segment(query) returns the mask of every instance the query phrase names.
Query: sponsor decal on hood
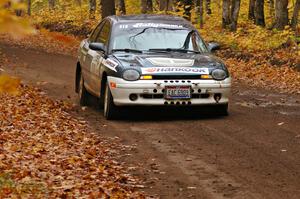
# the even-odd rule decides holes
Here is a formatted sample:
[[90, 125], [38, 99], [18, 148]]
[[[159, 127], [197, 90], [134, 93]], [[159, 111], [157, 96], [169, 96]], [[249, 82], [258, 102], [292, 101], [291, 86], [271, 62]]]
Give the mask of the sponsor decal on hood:
[[207, 68], [203, 68], [185, 67], [151, 67], [149, 68], [141, 68], [142, 72], [142, 74], [147, 74], [164, 73], [181, 73], [194, 74], [198, 74], [202, 75], [203, 74], [209, 74], [209, 69]]
[[156, 65], [154, 66], [171, 67], [186, 67], [193, 66], [195, 61], [194, 59], [183, 59], [169, 58], [165, 58], [161, 57], [163, 58], [148, 58], [146, 59], [152, 63], [150, 64]]

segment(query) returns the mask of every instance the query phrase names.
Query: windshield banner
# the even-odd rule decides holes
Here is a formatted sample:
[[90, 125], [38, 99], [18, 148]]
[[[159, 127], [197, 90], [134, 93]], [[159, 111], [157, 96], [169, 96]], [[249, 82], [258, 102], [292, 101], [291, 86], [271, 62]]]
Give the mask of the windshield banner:
[[185, 67], [151, 67], [149, 68], [142, 68], [142, 74], [147, 74], [164, 73], [179, 73], [196, 74], [201, 74], [199, 75], [205, 74], [209, 74], [209, 69], [207, 68], [203, 68]]
[[171, 24], [157, 23], [137, 23], [135, 24], [122, 24], [118, 27], [121, 29], [136, 28], [164, 28], [175, 29], [179, 29], [184, 28], [184, 26], [175, 24]]

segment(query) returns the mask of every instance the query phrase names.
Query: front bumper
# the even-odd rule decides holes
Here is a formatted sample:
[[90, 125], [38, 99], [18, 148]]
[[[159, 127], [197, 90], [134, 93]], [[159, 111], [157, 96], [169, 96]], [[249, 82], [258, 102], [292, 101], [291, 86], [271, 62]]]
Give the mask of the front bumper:
[[[231, 78], [228, 78], [222, 81], [208, 80], [149, 80], [127, 81], [121, 78], [109, 76], [108, 80], [110, 88], [114, 101], [115, 105], [120, 106], [141, 105], [146, 106], [157, 105], [155, 106], [168, 105], [200, 105], [227, 104], [229, 100], [230, 91], [231, 87]], [[191, 86], [193, 93], [191, 99], [177, 100], [168, 100], [164, 99], [164, 90], [165, 86], [173, 86], [171, 85]], [[129, 96], [132, 94], [135, 94], [139, 97], [134, 101], [130, 100]], [[221, 97], [218, 102], [215, 98], [220, 95]], [[114, 84], [114, 87], [110, 86]]]

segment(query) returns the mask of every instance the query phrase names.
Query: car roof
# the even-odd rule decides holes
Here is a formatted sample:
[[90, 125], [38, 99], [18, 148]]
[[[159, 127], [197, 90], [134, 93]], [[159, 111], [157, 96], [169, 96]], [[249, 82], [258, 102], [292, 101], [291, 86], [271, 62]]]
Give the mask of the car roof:
[[192, 26], [189, 21], [181, 17], [169, 15], [162, 15], [154, 14], [156, 15], [150, 14], [143, 14], [139, 15], [134, 15], [110, 16], [106, 18], [110, 19], [114, 24], [119, 23], [124, 23], [139, 22], [143, 22], [162, 23], [166, 23], [179, 24], [192, 27]]

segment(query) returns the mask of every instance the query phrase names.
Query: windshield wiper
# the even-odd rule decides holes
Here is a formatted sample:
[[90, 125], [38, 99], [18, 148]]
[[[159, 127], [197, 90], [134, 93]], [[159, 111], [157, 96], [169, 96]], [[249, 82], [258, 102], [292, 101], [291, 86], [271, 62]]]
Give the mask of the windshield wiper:
[[160, 52], [158, 51], [167, 52], [180, 52], [187, 53], [189, 52], [198, 54], [202, 53], [200, 51], [196, 51], [187, 49], [183, 49], [171, 48], [156, 48], [158, 49], [154, 48], [156, 49], [150, 49], [147, 51], [151, 51]]
[[141, 53], [143, 53], [143, 51], [134, 49], [123, 48], [125, 49], [112, 49], [112, 52], [122, 51], [125, 52]]

